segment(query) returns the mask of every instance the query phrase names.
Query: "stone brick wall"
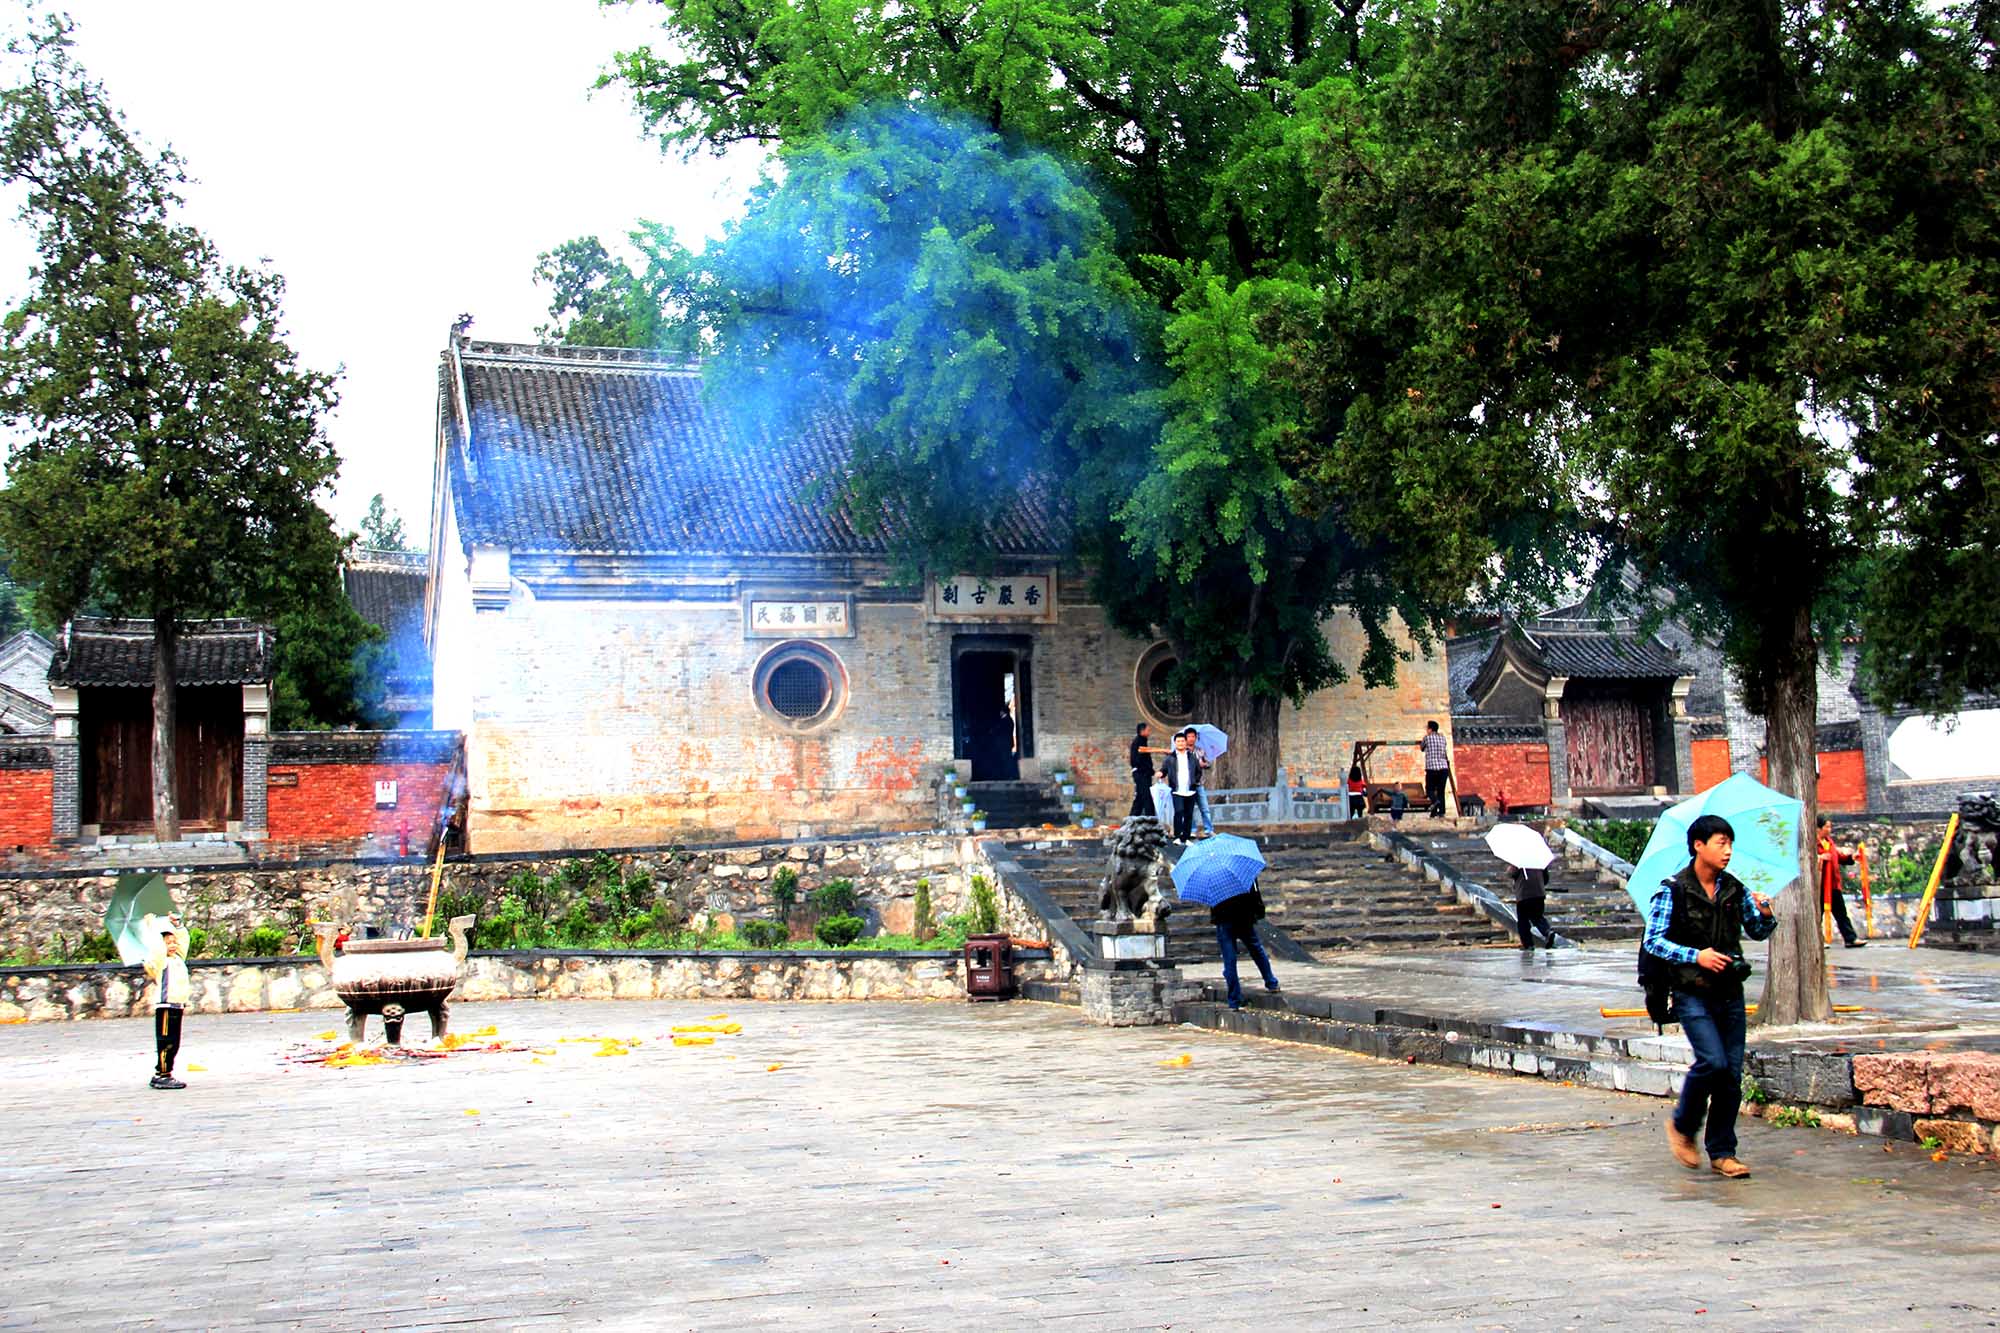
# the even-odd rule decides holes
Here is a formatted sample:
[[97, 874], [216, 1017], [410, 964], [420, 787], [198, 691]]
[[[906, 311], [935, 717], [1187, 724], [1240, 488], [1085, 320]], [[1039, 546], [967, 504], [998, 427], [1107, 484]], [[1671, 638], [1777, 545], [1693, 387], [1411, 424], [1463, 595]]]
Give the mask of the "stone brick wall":
[[[963, 958], [932, 953], [848, 954], [763, 953], [713, 954], [672, 953], [590, 954], [521, 951], [472, 954], [454, 1000], [459, 1003], [516, 999], [963, 1000]], [[141, 968], [112, 965], [0, 969], [0, 1023], [136, 1017], [146, 1014], [147, 993]], [[189, 967], [195, 1014], [342, 1009], [316, 958], [229, 962], [194, 960]], [[1017, 956], [1016, 973], [1021, 980], [1043, 980], [1050, 964]], [[429, 1039], [428, 1020], [417, 1014], [405, 1029], [404, 1042], [419, 1046]], [[300, 1020], [300, 1029], [323, 1027], [327, 1016]], [[380, 1021], [370, 1021], [368, 1040], [381, 1041]]]
[[1726, 736], [1696, 739], [1691, 741], [1693, 792], [1698, 793], [1716, 785], [1731, 776], [1730, 743]]
[[1497, 799], [1503, 792], [1508, 805], [1549, 805], [1551, 798], [1549, 751], [1545, 744], [1520, 743], [1476, 744], [1462, 740], [1455, 752], [1456, 769], [1455, 780], [1460, 794], [1476, 794], [1482, 797], [1491, 809], [1497, 810]]
[[[846, 703], [835, 717], [811, 730], [796, 730], [762, 712], [754, 697], [754, 673], [773, 641], [745, 639], [739, 603], [540, 599], [519, 590], [505, 610], [451, 621], [459, 641], [438, 656], [439, 717], [466, 716], [471, 846], [475, 852], [626, 846], [670, 841], [807, 837], [851, 830], [912, 830], [933, 826], [935, 776], [952, 757], [952, 639], [962, 633], [1019, 635], [1032, 645], [1034, 754], [1022, 767], [1028, 779], [1066, 765], [1085, 799], [1121, 812], [1130, 800], [1124, 749], [1139, 711], [1134, 673], [1149, 643], [1119, 634], [1065, 583], [1058, 624], [930, 624], [905, 591], [879, 584], [857, 593], [850, 637], [821, 640], [846, 679]], [[1445, 669], [1441, 655], [1407, 664], [1395, 690], [1369, 691], [1356, 680], [1281, 712], [1281, 760], [1294, 771], [1344, 772], [1355, 738], [1417, 739], [1427, 718], [1447, 716]], [[1331, 624], [1336, 654], [1353, 667], [1362, 651], [1359, 625], [1342, 616]], [[1383, 753], [1384, 777], [1420, 778], [1414, 747]]]
[[[913, 925], [916, 881], [930, 879], [934, 913], [939, 919], [968, 909], [971, 873], [991, 873], [972, 838], [917, 836], [703, 848], [663, 848], [615, 853], [621, 873], [647, 872], [662, 892], [679, 890], [696, 911], [735, 917], [770, 916], [769, 882], [777, 867], [790, 864], [800, 876], [800, 895], [835, 877], [853, 880], [865, 919], [882, 933], [908, 933]], [[431, 869], [418, 858], [403, 860], [350, 860], [311, 864], [280, 863], [164, 872], [166, 883], [190, 923], [237, 935], [264, 922], [283, 926], [305, 918], [341, 922], [419, 922], [428, 899]], [[47, 948], [58, 933], [72, 942], [102, 929], [103, 915], [117, 881], [116, 873], [23, 872], [0, 877], [0, 954]], [[524, 855], [448, 859], [444, 886], [497, 903], [509, 879], [524, 872], [554, 877], [580, 858]], [[1040, 936], [1042, 929], [1011, 911], [1006, 926], [1020, 934]]]
[[1281, 761], [1295, 778], [1310, 777], [1314, 784], [1344, 782], [1351, 763], [1354, 741], [1374, 739], [1392, 742], [1370, 760], [1370, 779], [1377, 782], [1422, 782], [1422, 758], [1416, 744], [1429, 720], [1436, 720], [1448, 741], [1453, 739], [1447, 664], [1442, 648], [1427, 656], [1402, 635], [1400, 641], [1413, 657], [1399, 664], [1395, 686], [1371, 690], [1362, 684], [1358, 668], [1366, 641], [1358, 618], [1343, 611], [1324, 626], [1334, 657], [1351, 672], [1348, 681], [1310, 696], [1302, 708], [1281, 705]]

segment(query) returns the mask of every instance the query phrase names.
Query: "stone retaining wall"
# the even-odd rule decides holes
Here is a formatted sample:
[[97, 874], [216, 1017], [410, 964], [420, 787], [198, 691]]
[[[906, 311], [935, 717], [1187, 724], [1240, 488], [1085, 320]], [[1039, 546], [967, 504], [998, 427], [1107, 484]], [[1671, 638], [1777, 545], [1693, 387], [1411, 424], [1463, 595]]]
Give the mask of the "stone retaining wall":
[[[847, 953], [751, 953], [510, 951], [472, 954], [455, 999], [462, 1002], [516, 999], [739, 999], [774, 1000], [963, 999], [963, 957], [947, 952]], [[107, 964], [0, 969], [0, 1023], [142, 1016], [148, 1011], [141, 969]], [[316, 957], [191, 962], [192, 1011], [205, 1014], [341, 1008]], [[1054, 968], [1047, 957], [1017, 953], [1016, 976], [1029, 980], [1045, 980]], [[409, 1032], [427, 1037], [428, 1025], [419, 1015]]]
[[2000, 1053], [1969, 1051], [1922, 1051], [1907, 1053], [1854, 1055], [1853, 1080], [1858, 1095], [1865, 1104], [1886, 1110], [1899, 1121], [1883, 1131], [1918, 1140], [1934, 1137], [1947, 1152], [1982, 1153], [1995, 1151], [1996, 1123], [2000, 1123]]
[[[776, 869], [787, 864], [798, 872], [800, 901], [812, 888], [838, 877], [853, 880], [872, 933], [910, 933], [917, 880], [928, 877], [937, 919], [968, 910], [970, 873], [987, 870], [974, 838], [919, 834], [885, 838], [781, 843], [750, 846], [663, 848], [609, 852], [623, 873], [648, 872], [661, 892], [683, 891], [694, 911], [735, 917], [772, 916], [769, 885]], [[431, 867], [413, 858], [195, 868], [162, 872], [189, 923], [236, 935], [265, 922], [285, 927], [306, 917], [341, 922], [418, 922], [429, 894]], [[0, 955], [48, 948], [58, 933], [71, 943], [102, 930], [104, 912], [118, 879], [116, 871], [28, 872], [0, 877]], [[445, 887], [497, 904], [510, 879], [525, 872], [550, 878], [594, 853], [467, 857], [445, 862]], [[1011, 910], [1005, 925], [1023, 935], [1041, 936], [1043, 929]]]

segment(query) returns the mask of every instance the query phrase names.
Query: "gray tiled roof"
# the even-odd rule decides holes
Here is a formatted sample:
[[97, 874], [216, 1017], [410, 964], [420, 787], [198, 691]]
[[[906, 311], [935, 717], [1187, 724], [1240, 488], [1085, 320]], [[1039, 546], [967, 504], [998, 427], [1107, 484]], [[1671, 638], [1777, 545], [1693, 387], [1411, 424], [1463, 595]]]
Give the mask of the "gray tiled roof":
[[361, 549], [343, 563], [341, 572], [345, 591], [357, 613], [386, 632], [392, 657], [390, 692], [427, 691], [431, 673], [428, 649], [424, 640], [424, 611], [428, 572], [425, 554]]
[[1550, 674], [1578, 679], [1623, 679], [1674, 678], [1688, 672], [1678, 657], [1652, 636], [1631, 632], [1576, 632], [1548, 633], [1535, 628], [1528, 633], [1531, 650], [1547, 668]]
[[[831, 406], [811, 413], [789, 432], [751, 433], [704, 399], [699, 371], [615, 349], [572, 349], [468, 341], [440, 367], [442, 424], [451, 437], [449, 482], [463, 542], [539, 552], [858, 555], [887, 553], [894, 544], [896, 514], [885, 515], [881, 530], [865, 533], [832, 495], [848, 474], [853, 426], [844, 411]], [[1070, 539], [1051, 485], [1044, 479], [989, 521], [990, 544], [1001, 555], [1061, 555]], [[470, 444], [466, 446], [459, 422], [469, 420]]]
[[[52, 685], [75, 687], [117, 686], [150, 687], [153, 680], [154, 644], [151, 620], [104, 620], [79, 618], [66, 625], [59, 635], [48, 678]], [[269, 683], [275, 638], [269, 626], [241, 620], [195, 622], [182, 628], [176, 651], [176, 679], [182, 687]]]

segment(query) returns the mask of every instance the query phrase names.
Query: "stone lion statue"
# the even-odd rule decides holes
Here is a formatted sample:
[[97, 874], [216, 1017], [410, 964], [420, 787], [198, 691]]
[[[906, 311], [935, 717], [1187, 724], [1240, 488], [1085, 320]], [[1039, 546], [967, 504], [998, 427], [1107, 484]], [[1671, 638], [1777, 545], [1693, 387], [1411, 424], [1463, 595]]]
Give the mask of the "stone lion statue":
[[1111, 859], [1101, 883], [1099, 910], [1102, 918], [1114, 921], [1130, 920], [1151, 914], [1162, 920], [1173, 908], [1160, 892], [1163, 864], [1159, 854], [1167, 839], [1166, 831], [1157, 818], [1136, 815], [1125, 822], [1113, 843]]
[[1957, 801], [1960, 824], [1959, 834], [1947, 850], [1941, 884], [1957, 888], [1983, 888], [2000, 876], [2000, 801], [1992, 792], [1963, 793]]

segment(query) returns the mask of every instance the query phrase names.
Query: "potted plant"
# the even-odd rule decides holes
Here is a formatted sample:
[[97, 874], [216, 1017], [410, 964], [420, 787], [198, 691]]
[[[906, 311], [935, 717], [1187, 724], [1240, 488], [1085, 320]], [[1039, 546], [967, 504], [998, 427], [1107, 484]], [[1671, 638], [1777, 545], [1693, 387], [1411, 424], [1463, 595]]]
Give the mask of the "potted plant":
[[1075, 797], [1076, 792], [1076, 784], [1069, 779], [1068, 774], [1062, 774], [1057, 777], [1062, 795], [1067, 798]]
[[975, 802], [961, 790], [961, 808], [963, 813], [969, 816], [975, 813]]
[[1076, 816], [1081, 816], [1085, 808], [1085, 802], [1079, 799], [1070, 801], [1070, 809], [1072, 814]]
[[966, 807], [971, 823], [972, 832], [982, 832], [986, 830], [987, 824], [987, 813], [973, 808], [969, 801]]
[[1085, 830], [1094, 829], [1096, 821], [1094, 817], [1088, 814], [1084, 814], [1079, 821], [1079, 826]]

